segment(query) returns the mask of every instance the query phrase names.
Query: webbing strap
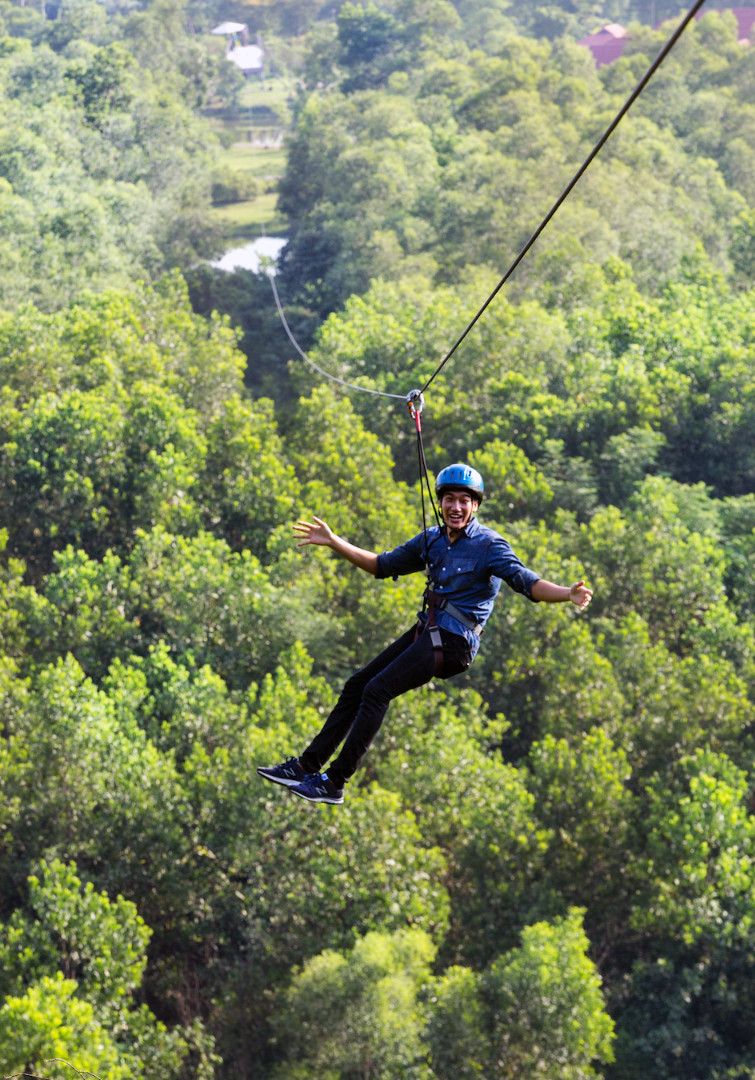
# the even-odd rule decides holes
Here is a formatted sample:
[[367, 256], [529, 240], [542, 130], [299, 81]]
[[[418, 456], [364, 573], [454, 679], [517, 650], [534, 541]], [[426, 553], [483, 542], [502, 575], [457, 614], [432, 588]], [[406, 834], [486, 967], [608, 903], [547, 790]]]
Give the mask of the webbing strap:
[[444, 656], [442, 636], [435, 620], [435, 609], [432, 590], [427, 590], [426, 596], [429, 592], [427, 619], [422, 632], [427, 631], [429, 633], [434, 655], [434, 674], [439, 677], [442, 672], [444, 664]]
[[425, 595], [428, 601], [434, 608], [445, 611], [468, 629], [475, 633], [477, 636], [481, 636], [483, 631], [483, 626], [472, 619], [463, 612], [447, 598], [427, 587]]

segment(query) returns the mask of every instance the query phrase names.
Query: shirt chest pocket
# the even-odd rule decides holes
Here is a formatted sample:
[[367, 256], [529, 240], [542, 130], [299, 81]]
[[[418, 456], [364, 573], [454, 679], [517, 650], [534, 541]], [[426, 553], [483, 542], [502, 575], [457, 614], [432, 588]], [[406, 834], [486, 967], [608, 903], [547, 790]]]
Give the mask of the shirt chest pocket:
[[440, 585], [445, 586], [451, 585], [462, 586], [473, 581], [478, 569], [478, 560], [460, 557], [455, 558], [449, 553], [444, 560], [438, 575]]

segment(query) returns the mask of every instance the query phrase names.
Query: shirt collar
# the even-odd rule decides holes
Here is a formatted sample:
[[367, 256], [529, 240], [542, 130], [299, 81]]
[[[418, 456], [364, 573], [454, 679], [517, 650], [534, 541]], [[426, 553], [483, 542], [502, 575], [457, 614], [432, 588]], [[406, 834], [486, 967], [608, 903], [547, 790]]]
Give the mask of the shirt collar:
[[[475, 514], [461, 532], [460, 538], [467, 537], [474, 537], [481, 528], [481, 526]], [[448, 529], [444, 522], [441, 530], [448, 540]]]

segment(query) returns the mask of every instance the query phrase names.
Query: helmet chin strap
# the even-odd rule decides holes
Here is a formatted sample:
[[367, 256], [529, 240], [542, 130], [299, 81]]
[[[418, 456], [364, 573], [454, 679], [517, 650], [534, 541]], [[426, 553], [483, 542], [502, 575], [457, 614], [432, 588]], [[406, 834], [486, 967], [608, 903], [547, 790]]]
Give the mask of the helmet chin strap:
[[457, 526], [449, 523], [446, 519], [444, 512], [443, 514], [442, 501], [441, 503], [441, 514], [445, 525], [449, 532], [459, 533], [472, 521], [477, 511], [472, 509], [461, 525]]

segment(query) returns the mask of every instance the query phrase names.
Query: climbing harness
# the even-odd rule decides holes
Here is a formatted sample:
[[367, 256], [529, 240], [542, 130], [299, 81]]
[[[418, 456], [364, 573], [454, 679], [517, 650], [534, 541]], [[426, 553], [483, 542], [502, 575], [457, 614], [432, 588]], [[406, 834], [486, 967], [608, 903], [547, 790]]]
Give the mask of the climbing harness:
[[444, 611], [478, 636], [482, 636], [483, 626], [470, 618], [446, 597], [440, 594], [431, 588], [429, 577], [423, 596], [423, 606], [416, 626], [414, 641], [423, 633], [428, 633], [432, 644], [434, 657], [434, 673], [437, 677], [442, 674], [444, 659], [444, 653], [442, 636], [436, 620], [436, 611]]
[[432, 605], [434, 610], [440, 610], [445, 611], [455, 619], [479, 637], [482, 637], [483, 626], [470, 618], [446, 597], [427, 587], [425, 594], [429, 605]]
[[[440, 519], [437, 508], [432, 496], [425, 453], [422, 439], [421, 416], [424, 406], [424, 397], [420, 390], [412, 390], [406, 397], [409, 412], [415, 423], [417, 438], [423, 529], [425, 571], [427, 576], [427, 583], [423, 599], [423, 607], [417, 622], [414, 641], [424, 632], [429, 635], [433, 650], [434, 664], [434, 674], [439, 677], [443, 671], [444, 658], [443, 643], [440, 631], [435, 619], [435, 598], [437, 594], [431, 588], [427, 518], [426, 514], [424, 490], [426, 486], [437, 524], [440, 529]], [[426, 613], [427, 617], [423, 624], [422, 617]]]

